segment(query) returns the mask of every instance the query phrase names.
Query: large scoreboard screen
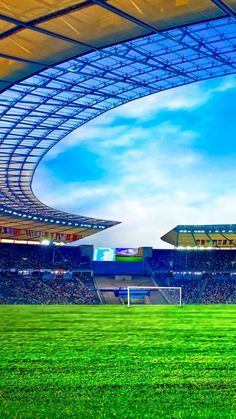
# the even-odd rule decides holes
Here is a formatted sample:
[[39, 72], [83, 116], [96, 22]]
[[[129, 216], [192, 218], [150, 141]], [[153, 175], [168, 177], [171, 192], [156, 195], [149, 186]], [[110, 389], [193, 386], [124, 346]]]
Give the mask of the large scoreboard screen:
[[113, 261], [120, 262], [141, 262], [143, 259], [143, 253], [142, 248], [107, 248], [103, 247], [105, 248], [94, 248], [93, 260], [96, 261], [100, 261], [109, 262]]
[[113, 248], [94, 248], [93, 260], [96, 261], [108, 261], [106, 262], [114, 261], [116, 260], [115, 253], [115, 249]]
[[116, 248], [116, 261], [119, 262], [140, 262], [143, 260], [142, 253], [142, 248]]

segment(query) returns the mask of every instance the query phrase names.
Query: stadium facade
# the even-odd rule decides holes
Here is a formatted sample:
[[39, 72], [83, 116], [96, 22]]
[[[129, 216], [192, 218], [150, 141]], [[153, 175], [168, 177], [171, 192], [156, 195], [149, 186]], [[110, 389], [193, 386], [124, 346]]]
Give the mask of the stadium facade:
[[128, 102], [160, 91], [210, 78], [236, 73], [236, 5], [234, 0], [207, 0], [197, 1], [179, 0], [175, 1], [137, 0], [130, 2], [119, 0], [50, 1], [50, 6], [37, 0], [17, 2], [13, 1], [0, 4], [0, 92], [0, 193], [0, 239], [28, 240], [37, 242], [47, 238], [56, 242], [71, 242], [113, 226], [119, 222], [92, 218], [71, 214], [48, 207], [37, 199], [32, 190], [32, 179], [39, 162], [52, 147], [74, 130], [107, 111]]

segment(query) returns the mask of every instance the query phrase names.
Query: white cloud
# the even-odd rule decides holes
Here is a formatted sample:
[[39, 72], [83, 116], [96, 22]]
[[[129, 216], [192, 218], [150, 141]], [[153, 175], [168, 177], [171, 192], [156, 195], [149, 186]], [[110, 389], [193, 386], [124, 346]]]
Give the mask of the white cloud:
[[222, 78], [219, 84], [217, 84], [215, 88], [212, 89], [212, 93], [217, 92], [224, 92], [228, 90], [234, 89], [236, 86], [236, 76], [232, 75], [234, 76], [224, 77]]
[[205, 82], [196, 83], [160, 92], [135, 101], [122, 106], [113, 111], [115, 115], [127, 118], [138, 118], [145, 119], [157, 114], [162, 111], [190, 110], [201, 106], [207, 102], [215, 93], [225, 92], [236, 87], [236, 77], [232, 76], [223, 79], [215, 83], [210, 87], [205, 87], [207, 86]]
[[204, 92], [200, 85], [191, 85], [191, 89], [189, 86], [185, 86], [180, 89], [169, 90], [165, 91], [137, 100], [133, 104], [132, 102], [122, 106], [114, 111], [117, 115], [127, 118], [140, 118], [144, 120], [153, 116], [164, 110], [166, 111], [173, 110], [175, 111], [178, 110], [192, 109], [202, 105], [208, 100], [209, 96], [208, 92]]
[[205, 104], [214, 94], [221, 93], [236, 88], [236, 76], [231, 76], [220, 79], [217, 82], [213, 80], [210, 88], [206, 82], [200, 82], [157, 93], [131, 102], [107, 112], [76, 130], [62, 140], [48, 152], [45, 159], [47, 160], [55, 158], [66, 150], [70, 148], [89, 143], [92, 144], [93, 140], [101, 140], [102, 146], [118, 147], [123, 145], [128, 145], [134, 135], [143, 136], [143, 130], [139, 127], [140, 133], [127, 130], [127, 124], [123, 123], [117, 126], [114, 125], [118, 118], [131, 119], [136, 120], [136, 130], [139, 123], [140, 122], [156, 118], [159, 113], [163, 111], [193, 110]]
[[[185, 144], [179, 146], [170, 153], [163, 136], [161, 143], [151, 142], [143, 149], [125, 149], [122, 154], [110, 154], [109, 162], [110, 170], [114, 169], [117, 174], [116, 178], [109, 174], [106, 183], [59, 182], [46, 168], [42, 167], [38, 170], [38, 177], [41, 187], [37, 187], [37, 193], [43, 201], [54, 207], [89, 216], [122, 221], [123, 224], [87, 239], [83, 242], [99, 245], [116, 246], [137, 246], [142, 245], [167, 246], [158, 239], [169, 230], [178, 224], [216, 223], [232, 221], [236, 205], [232, 198], [236, 191], [233, 180], [236, 176], [236, 170], [232, 166], [222, 172], [203, 156], [187, 149]], [[105, 159], [107, 148], [102, 148], [98, 150]], [[176, 129], [175, 133], [181, 135], [181, 130]], [[214, 185], [217, 185], [217, 191], [214, 191]], [[44, 183], [43, 179], [48, 179]], [[219, 193], [219, 188], [223, 193]]]
[[[125, 202], [121, 199], [111, 203], [108, 211], [113, 217], [111, 218], [123, 220], [123, 224], [112, 228], [96, 236], [86, 239], [85, 243], [95, 244], [98, 246], [106, 245], [111, 247], [120, 246], [139, 246], [168, 247], [165, 243], [160, 240], [160, 237], [177, 225], [180, 224], [214, 224], [234, 222], [235, 218], [235, 214], [236, 200], [229, 196], [212, 198], [206, 194], [201, 196], [201, 206], [196, 205], [197, 196], [193, 193], [191, 197], [187, 196], [187, 200], [177, 192], [175, 196], [166, 194], [157, 198], [149, 199], [145, 197], [139, 197], [135, 200], [126, 197]], [[236, 193], [236, 188], [231, 192]]]
[[[222, 161], [213, 160], [196, 150], [195, 146], [199, 133], [171, 123], [171, 112], [167, 122], [155, 125], [152, 120], [147, 128], [146, 122], [163, 110], [192, 110], [204, 104], [216, 94], [235, 87], [236, 83], [234, 78], [220, 80], [209, 88], [203, 83], [189, 86], [158, 94], [124, 106], [98, 118], [69, 136], [54, 148], [37, 170], [33, 189], [42, 201], [57, 208], [93, 217], [120, 220], [123, 224], [86, 239], [82, 242], [110, 246], [137, 246], [141, 245], [164, 246], [158, 239], [177, 224], [225, 223], [233, 221], [235, 217], [236, 199], [231, 197], [236, 196], [234, 158], [229, 165], [225, 163], [222, 171]], [[55, 159], [67, 148], [78, 147], [82, 144], [95, 153], [96, 153], [106, 171], [106, 181], [85, 182], [75, 181], [67, 182], [59, 181], [55, 171], [47, 169], [47, 160]], [[140, 122], [141, 116], [145, 121], [144, 125]]]

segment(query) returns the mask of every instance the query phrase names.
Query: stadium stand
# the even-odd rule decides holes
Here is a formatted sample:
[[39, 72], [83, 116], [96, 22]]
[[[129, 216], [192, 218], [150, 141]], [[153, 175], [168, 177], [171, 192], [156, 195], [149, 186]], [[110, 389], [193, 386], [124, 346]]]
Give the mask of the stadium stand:
[[190, 270], [216, 272], [214, 271], [223, 272], [234, 272], [236, 264], [236, 250], [209, 250], [205, 251], [187, 250], [167, 250], [161, 249], [159, 250], [153, 250], [153, 254], [152, 258], [148, 258], [148, 261], [153, 271], [157, 270], [160, 271], [172, 270], [179, 271], [186, 271]]
[[221, 303], [236, 303], [236, 273], [235, 269], [236, 257], [236, 250], [211, 250], [207, 251], [185, 250], [154, 250], [152, 258], [148, 258], [148, 262], [151, 268], [153, 278], [158, 286], [178, 286], [182, 287], [184, 303], [198, 304]]
[[80, 249], [78, 246], [70, 247], [45, 246], [31, 245], [21, 245], [6, 243], [0, 243], [0, 270], [16, 269], [17, 271], [29, 269], [33, 270], [42, 269], [79, 269], [91, 269], [91, 262], [88, 256], [82, 254]]
[[0, 246], [0, 302], [10, 304], [95, 304], [99, 302], [98, 296], [93, 281], [93, 275], [91, 269], [91, 261], [88, 255], [83, 254], [83, 246], [81, 251], [80, 247], [66, 247], [30, 245], [2, 244]]
[[153, 278], [141, 276], [121, 276], [119, 275], [115, 277], [103, 276], [96, 276], [95, 278], [98, 289], [99, 288], [113, 287], [114, 289], [116, 288], [132, 286], [155, 286], [155, 284], [152, 279]]
[[24, 278], [16, 273], [10, 272], [12, 273], [0, 273], [0, 303], [3, 304], [95, 304], [99, 303], [97, 293], [90, 275], [83, 273], [83, 280], [81, 276], [75, 275], [70, 280], [60, 279], [43, 280], [42, 277], [33, 278], [29, 277]]
[[[96, 304], [100, 303], [113, 304], [124, 303], [125, 299], [116, 293], [117, 290], [124, 290], [129, 286], [154, 287], [182, 287], [183, 297], [183, 304], [214, 304], [225, 303], [230, 304], [236, 302], [236, 250], [193, 250], [161, 249], [153, 250], [152, 257], [146, 257], [144, 263], [144, 273], [140, 275], [140, 267], [138, 263], [106, 262], [99, 262], [99, 274], [92, 269], [94, 265], [91, 259], [91, 249], [82, 246], [60, 247], [53, 245], [48, 246], [5, 244], [1, 243], [0, 248], [0, 303], [5, 304]], [[154, 299], [150, 299], [150, 303], [155, 303]], [[125, 267], [125, 273], [122, 272]]]

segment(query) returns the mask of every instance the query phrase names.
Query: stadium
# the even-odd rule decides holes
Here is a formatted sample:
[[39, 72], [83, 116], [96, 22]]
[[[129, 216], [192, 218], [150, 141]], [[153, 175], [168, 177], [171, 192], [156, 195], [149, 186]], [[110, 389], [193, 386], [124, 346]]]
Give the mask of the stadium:
[[82, 242], [85, 238], [119, 225], [120, 221], [89, 217], [58, 210], [43, 203], [35, 195], [32, 188], [34, 175], [44, 156], [57, 144], [75, 130], [112, 109], [156, 93], [205, 80], [236, 74], [236, 0], [157, 0], [86, 0], [73, 0], [0, 1], [0, 252], [1, 394], [0, 417], [28, 418], [32, 417], [127, 418], [198, 418], [235, 418], [235, 372], [236, 224], [177, 225], [160, 238], [169, 248], [137, 247], [98, 247]]

